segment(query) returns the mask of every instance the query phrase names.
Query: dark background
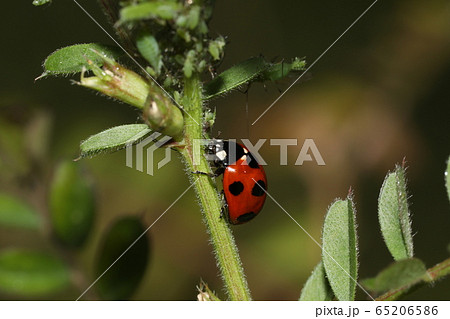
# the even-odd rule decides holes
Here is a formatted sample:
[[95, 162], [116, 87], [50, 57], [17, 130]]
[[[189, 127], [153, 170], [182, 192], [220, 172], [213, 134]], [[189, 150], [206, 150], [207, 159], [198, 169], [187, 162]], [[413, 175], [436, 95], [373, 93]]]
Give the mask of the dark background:
[[[360, 279], [372, 276], [392, 261], [380, 233], [377, 218], [377, 199], [385, 174], [406, 156], [416, 256], [424, 260], [428, 267], [448, 258], [450, 208], [444, 185], [444, 171], [449, 153], [450, 51], [450, 3], [444, 0], [408, 1], [379, 1], [311, 70], [305, 80], [298, 83], [259, 121], [250, 128], [250, 139], [297, 138], [300, 145], [288, 148], [288, 166], [279, 166], [279, 148], [266, 142], [260, 151], [265, 160], [271, 195], [316, 239], [320, 239], [321, 227], [327, 207], [337, 197], [345, 198], [350, 187], [354, 190], [358, 220]], [[41, 63], [49, 53], [61, 47], [78, 43], [98, 42], [113, 43], [73, 2], [56, 0], [49, 6], [33, 7], [30, 0], [4, 3], [0, 22], [2, 31], [0, 57], [0, 105], [17, 106], [17, 116], [29, 118], [38, 114], [46, 119], [49, 140], [44, 142], [47, 166], [45, 176], [51, 177], [51, 169], [60, 159], [77, 157], [79, 141], [111, 126], [139, 121], [137, 112], [132, 108], [71, 84], [68, 78], [53, 78], [33, 82], [42, 71]], [[311, 64], [369, 5], [371, 1], [230, 1], [217, 1], [210, 29], [212, 33], [226, 36], [229, 41], [221, 70], [252, 56], [263, 55], [269, 59], [303, 57]], [[191, 190], [151, 229], [152, 259], [135, 299], [144, 300], [192, 300], [196, 298], [195, 287], [201, 278], [221, 294], [222, 286], [194, 194]], [[251, 223], [233, 228], [253, 297], [257, 300], [295, 300], [311, 271], [320, 259], [320, 249], [269, 198], [261, 214]], [[116, 217], [126, 215], [142, 215], [147, 224], [151, 223], [189, 186], [182, 165], [176, 157], [152, 177], [125, 166], [125, 152], [121, 152], [83, 161], [96, 182], [98, 197], [98, 216], [95, 229], [85, 247], [76, 257], [76, 261], [86, 273], [87, 281], [93, 281], [92, 268], [101, 234]], [[249, 120], [245, 114], [246, 95], [237, 92], [211, 102], [211, 107], [217, 107], [217, 122], [215, 128], [225, 138], [247, 138], [248, 121], [253, 122], [295, 78], [291, 78], [275, 84], [253, 85], [248, 94]], [[42, 198], [48, 179], [13, 186], [4, 175], [0, 175], [0, 189], [28, 199], [45, 213]], [[1, 228], [0, 247], [27, 247], [46, 250], [50, 246], [45, 237], [29, 232], [20, 232]], [[308, 161], [300, 167], [294, 164], [305, 138], [313, 138], [327, 165], [322, 167]], [[422, 288], [407, 299], [450, 300], [449, 278], [430, 288]], [[79, 1], [103, 26], [107, 24], [95, 1]], [[76, 299], [80, 291], [74, 290], [47, 299]], [[359, 289], [358, 298], [366, 299]], [[16, 166], [21, 170], [19, 157]]]

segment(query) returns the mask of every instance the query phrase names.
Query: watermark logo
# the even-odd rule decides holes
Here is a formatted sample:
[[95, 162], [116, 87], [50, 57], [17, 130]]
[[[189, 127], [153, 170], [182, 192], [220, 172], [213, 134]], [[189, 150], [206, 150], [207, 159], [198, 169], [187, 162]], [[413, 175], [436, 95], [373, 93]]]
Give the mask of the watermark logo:
[[[146, 173], [153, 176], [154, 172], [153, 165], [154, 167], [154, 154], [155, 150], [159, 148], [170, 140], [171, 140], [171, 137], [163, 135], [159, 132], [155, 132], [135, 145], [129, 143], [126, 147], [126, 166], [132, 168], [133, 168], [133, 153], [135, 153], [135, 169], [142, 172], [144, 171], [144, 160], [146, 157]], [[165, 148], [165, 153], [164, 158], [157, 163], [157, 168], [159, 169], [171, 161], [171, 152], [170, 148]], [[143, 154], [145, 149], [145, 155]]]
[[[322, 166], [326, 165], [324, 160], [315, 143], [313, 139], [305, 139], [301, 149], [296, 160], [295, 165], [298, 166], [303, 165], [304, 162], [313, 161], [311, 154], [313, 155], [317, 165]], [[296, 146], [297, 144], [297, 139], [270, 139], [270, 145], [275, 145], [280, 146], [280, 165], [287, 165], [287, 149], [289, 145]]]
[[[317, 165], [322, 166], [326, 165], [320, 152], [313, 139], [305, 139], [295, 162], [296, 167], [304, 164], [304, 162], [315, 161]], [[270, 139], [270, 146], [279, 146], [280, 158], [279, 164], [284, 166], [288, 165], [287, 161], [288, 149], [289, 146], [297, 146], [297, 139]], [[267, 139], [260, 139], [254, 144], [247, 139], [241, 139], [242, 143], [256, 159], [260, 165], [267, 165], [267, 163], [259, 153], [260, 148], [264, 145]], [[193, 146], [194, 150], [193, 155], [193, 161], [194, 165], [198, 165], [200, 162], [200, 156], [204, 156], [201, 151], [202, 146], [209, 145], [213, 141], [218, 147], [221, 143], [221, 140], [199, 139], [201, 140], [195, 140]], [[206, 154], [206, 158], [210, 161], [215, 159], [211, 154]], [[233, 154], [233, 150], [229, 150], [232, 151], [231, 158], [235, 159], [235, 151]], [[229, 141], [236, 143], [236, 140], [230, 139]]]
[[[167, 143], [171, 138], [160, 133], [155, 132], [137, 144], [128, 144], [126, 147], [126, 166], [144, 172], [144, 160], [146, 160], [146, 172], [149, 176], [154, 174], [154, 151]], [[324, 160], [318, 148], [313, 139], [305, 139], [298, 154], [294, 165], [300, 166], [307, 162], [314, 162], [320, 166], [326, 165]], [[215, 155], [205, 152], [206, 146], [213, 144], [219, 146], [223, 140], [199, 139], [195, 139], [193, 145], [193, 164], [198, 166], [203, 156], [209, 161], [216, 159]], [[289, 146], [298, 146], [298, 139], [270, 139], [269, 144], [271, 146], [279, 147], [279, 165], [285, 166], [288, 165], [288, 150]], [[267, 139], [260, 139], [254, 144], [247, 139], [242, 139], [241, 142], [249, 151], [260, 165], [267, 165], [267, 163], [260, 154], [260, 149], [267, 141]], [[156, 164], [158, 170], [171, 161], [171, 149], [166, 146], [165, 150], [164, 158]], [[237, 143], [235, 140], [229, 140]]]

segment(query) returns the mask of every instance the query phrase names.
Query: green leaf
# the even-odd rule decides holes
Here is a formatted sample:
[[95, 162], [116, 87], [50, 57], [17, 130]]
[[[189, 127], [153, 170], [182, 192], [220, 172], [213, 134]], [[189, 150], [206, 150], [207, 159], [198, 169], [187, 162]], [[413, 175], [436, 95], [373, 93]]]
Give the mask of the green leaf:
[[426, 267], [422, 261], [415, 258], [405, 259], [393, 263], [379, 273], [376, 277], [363, 280], [362, 284], [370, 290], [376, 292], [381, 293], [390, 290], [406, 286], [410, 286], [421, 280], [426, 273]]
[[81, 247], [86, 240], [91, 230], [93, 224], [95, 213], [95, 198], [91, 184], [83, 176], [80, 171], [80, 165], [71, 161], [64, 161], [58, 167], [53, 178], [50, 191], [50, 201], [49, 205], [51, 221], [54, 233], [59, 240], [68, 247], [77, 248]]
[[182, 8], [182, 4], [174, 1], [158, 0], [157, 1], [145, 2], [125, 7], [120, 11], [120, 18], [119, 22], [122, 23], [137, 20], [147, 19], [154, 18], [161, 18], [165, 20], [170, 20], [175, 18], [178, 13]]
[[404, 168], [397, 165], [395, 171], [387, 174], [380, 192], [378, 204], [378, 214], [381, 230], [386, 244], [395, 261], [413, 257], [413, 244], [411, 226], [410, 215], [408, 207], [405, 172]]
[[17, 227], [29, 229], [37, 229], [41, 226], [42, 222], [41, 216], [37, 212], [31, 208], [25, 203], [20, 200], [13, 197], [9, 195], [0, 193], [0, 225], [8, 227]]
[[327, 279], [324, 267], [322, 261], [315, 267], [315, 268], [303, 287], [299, 301], [331, 301], [333, 298], [333, 293], [329, 283]]
[[228, 69], [220, 74], [211, 81], [205, 85], [205, 99], [209, 99], [216, 96], [224, 94], [234, 89], [236, 89], [254, 79], [271, 66], [261, 57], [253, 57]]
[[282, 61], [278, 63], [273, 64], [267, 69], [263, 72], [262, 77], [262, 81], [275, 81], [279, 80], [283, 78], [293, 71], [300, 71], [305, 69], [306, 64], [305, 60], [300, 59], [296, 57], [291, 63]]
[[91, 157], [103, 153], [111, 153], [124, 148], [128, 145], [132, 145], [138, 143], [145, 135], [151, 131], [146, 124], [129, 124], [125, 125], [117, 126], [101, 132], [88, 138], [80, 144], [81, 153], [79, 158]]
[[352, 200], [350, 197], [345, 200], [336, 200], [329, 208], [325, 220], [323, 230], [323, 235], [322, 258], [328, 280], [333, 291], [338, 300], [354, 300], [357, 276], [357, 244], [355, 220], [355, 214]]
[[47, 294], [57, 292], [67, 287], [70, 283], [70, 278], [69, 269], [60, 259], [48, 254], [37, 252], [26, 251], [13, 249], [0, 252], [0, 289], [4, 292], [12, 294], [16, 294], [26, 296]]
[[447, 168], [445, 173], [446, 187], [449, 200], [450, 200], [450, 156], [449, 159], [447, 161]]
[[33, 0], [32, 4], [35, 6], [40, 6], [45, 4], [50, 3], [53, 1], [51, 0]]
[[[146, 229], [139, 219], [132, 217], [125, 217], [116, 221], [108, 231], [105, 236], [99, 251], [99, 257], [95, 266], [96, 277], [104, 274], [98, 282], [97, 286], [100, 296], [106, 300], [124, 300], [129, 299], [138, 287], [144, 275], [149, 258], [150, 247], [148, 235], [143, 235]], [[105, 274], [104, 272], [114, 263], [114, 265]], [[133, 247], [129, 248], [133, 243]]]
[[136, 45], [141, 55], [149, 62], [153, 69], [156, 73], [156, 75], [159, 75], [163, 64], [162, 62], [162, 58], [158, 43], [153, 35], [147, 32], [143, 32], [137, 37], [136, 41]]
[[[209, 99], [224, 94], [240, 87], [245, 84], [250, 84], [254, 82], [276, 81], [290, 74], [290, 72], [303, 70], [306, 64], [305, 60], [296, 58], [290, 63], [284, 61], [276, 63], [269, 63], [262, 57], [253, 57], [234, 66], [223, 72], [211, 81], [205, 85], [204, 99]], [[211, 42], [208, 50], [215, 60], [219, 55], [219, 49]]]
[[92, 61], [95, 65], [101, 66], [104, 62], [103, 55], [113, 59], [120, 57], [123, 53], [119, 48], [95, 43], [88, 44], [78, 44], [62, 48], [52, 53], [44, 62], [44, 72], [38, 79], [49, 75], [64, 75], [77, 73], [82, 71], [84, 67], [89, 68], [88, 60]]

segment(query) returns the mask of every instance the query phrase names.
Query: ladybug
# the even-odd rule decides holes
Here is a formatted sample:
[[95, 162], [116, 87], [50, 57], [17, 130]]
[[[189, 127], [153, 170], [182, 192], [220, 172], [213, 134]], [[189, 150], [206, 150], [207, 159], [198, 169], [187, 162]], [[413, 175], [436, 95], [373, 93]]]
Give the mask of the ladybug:
[[265, 172], [263, 168], [257, 161], [252, 153], [244, 145], [228, 140], [212, 140], [207, 147], [207, 153], [213, 155], [213, 163], [217, 168], [215, 176], [223, 175], [223, 191], [228, 211], [226, 215], [228, 222], [234, 225], [246, 223], [255, 217], [261, 210], [264, 204], [266, 198], [267, 180]]

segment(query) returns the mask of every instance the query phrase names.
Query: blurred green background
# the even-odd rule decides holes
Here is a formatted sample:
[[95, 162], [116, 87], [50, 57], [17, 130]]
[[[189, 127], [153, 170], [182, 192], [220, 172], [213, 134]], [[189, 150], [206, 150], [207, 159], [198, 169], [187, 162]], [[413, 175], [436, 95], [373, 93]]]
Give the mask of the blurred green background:
[[[444, 172], [450, 144], [450, 4], [448, 0], [412, 1], [380, 1], [312, 68], [305, 80], [298, 83], [261, 119], [249, 129], [252, 142], [260, 138], [296, 138], [300, 145], [288, 148], [288, 166], [279, 165], [279, 148], [266, 142], [260, 152], [268, 164], [265, 168], [268, 176], [270, 194], [316, 239], [320, 239], [321, 227], [327, 207], [337, 197], [346, 197], [350, 186], [355, 192], [360, 250], [360, 278], [371, 277], [393, 260], [382, 240], [377, 219], [377, 199], [385, 174], [406, 157], [407, 163], [416, 256], [425, 261], [428, 267], [448, 257], [450, 207], [444, 184]], [[4, 3], [0, 21], [2, 30], [0, 105], [0, 191], [28, 201], [32, 207], [45, 215], [48, 211], [48, 189], [58, 161], [77, 157], [79, 142], [100, 131], [120, 124], [140, 122], [138, 113], [132, 108], [71, 84], [67, 77], [33, 81], [42, 71], [41, 64], [48, 54], [61, 47], [77, 43], [99, 42], [113, 43], [72, 1], [53, 1], [52, 5], [35, 8], [29, 0]], [[61, 255], [78, 270], [73, 287], [56, 294], [23, 297], [0, 292], [0, 299], [75, 299], [95, 278], [95, 263], [105, 233], [118, 218], [130, 215], [139, 217], [148, 226], [190, 185], [177, 157], [151, 177], [125, 166], [125, 151], [78, 162], [95, 186], [96, 206], [95, 225], [83, 248], [75, 251], [53, 243], [47, 226], [43, 232], [0, 227], [0, 249], [24, 247]], [[267, 59], [305, 57], [310, 65], [373, 1], [267, 1], [230, 1], [217, 1], [210, 29], [213, 35], [225, 35], [229, 42], [220, 71], [251, 56], [264, 55]], [[222, 285], [193, 190], [189, 192], [150, 229], [151, 255], [145, 275], [132, 299], [143, 300], [195, 300], [197, 283], [202, 279], [223, 297]], [[268, 198], [262, 213], [251, 223], [233, 228], [253, 297], [257, 300], [297, 300], [303, 284], [320, 258], [320, 248]], [[245, 115], [246, 95], [236, 92], [223, 98], [213, 100], [210, 105], [217, 108], [217, 122], [214, 128], [224, 138], [247, 138], [248, 122]], [[249, 122], [253, 122], [295, 78], [291, 78], [274, 84], [252, 86], [248, 94]], [[326, 163], [324, 167], [308, 161], [300, 167], [294, 164], [305, 138], [313, 138]], [[407, 299], [450, 300], [449, 278], [430, 288], [421, 288]], [[79, 1], [105, 27], [107, 22], [95, 1]], [[98, 297], [94, 290], [85, 297], [92, 300]], [[359, 290], [359, 298], [366, 299]]]

